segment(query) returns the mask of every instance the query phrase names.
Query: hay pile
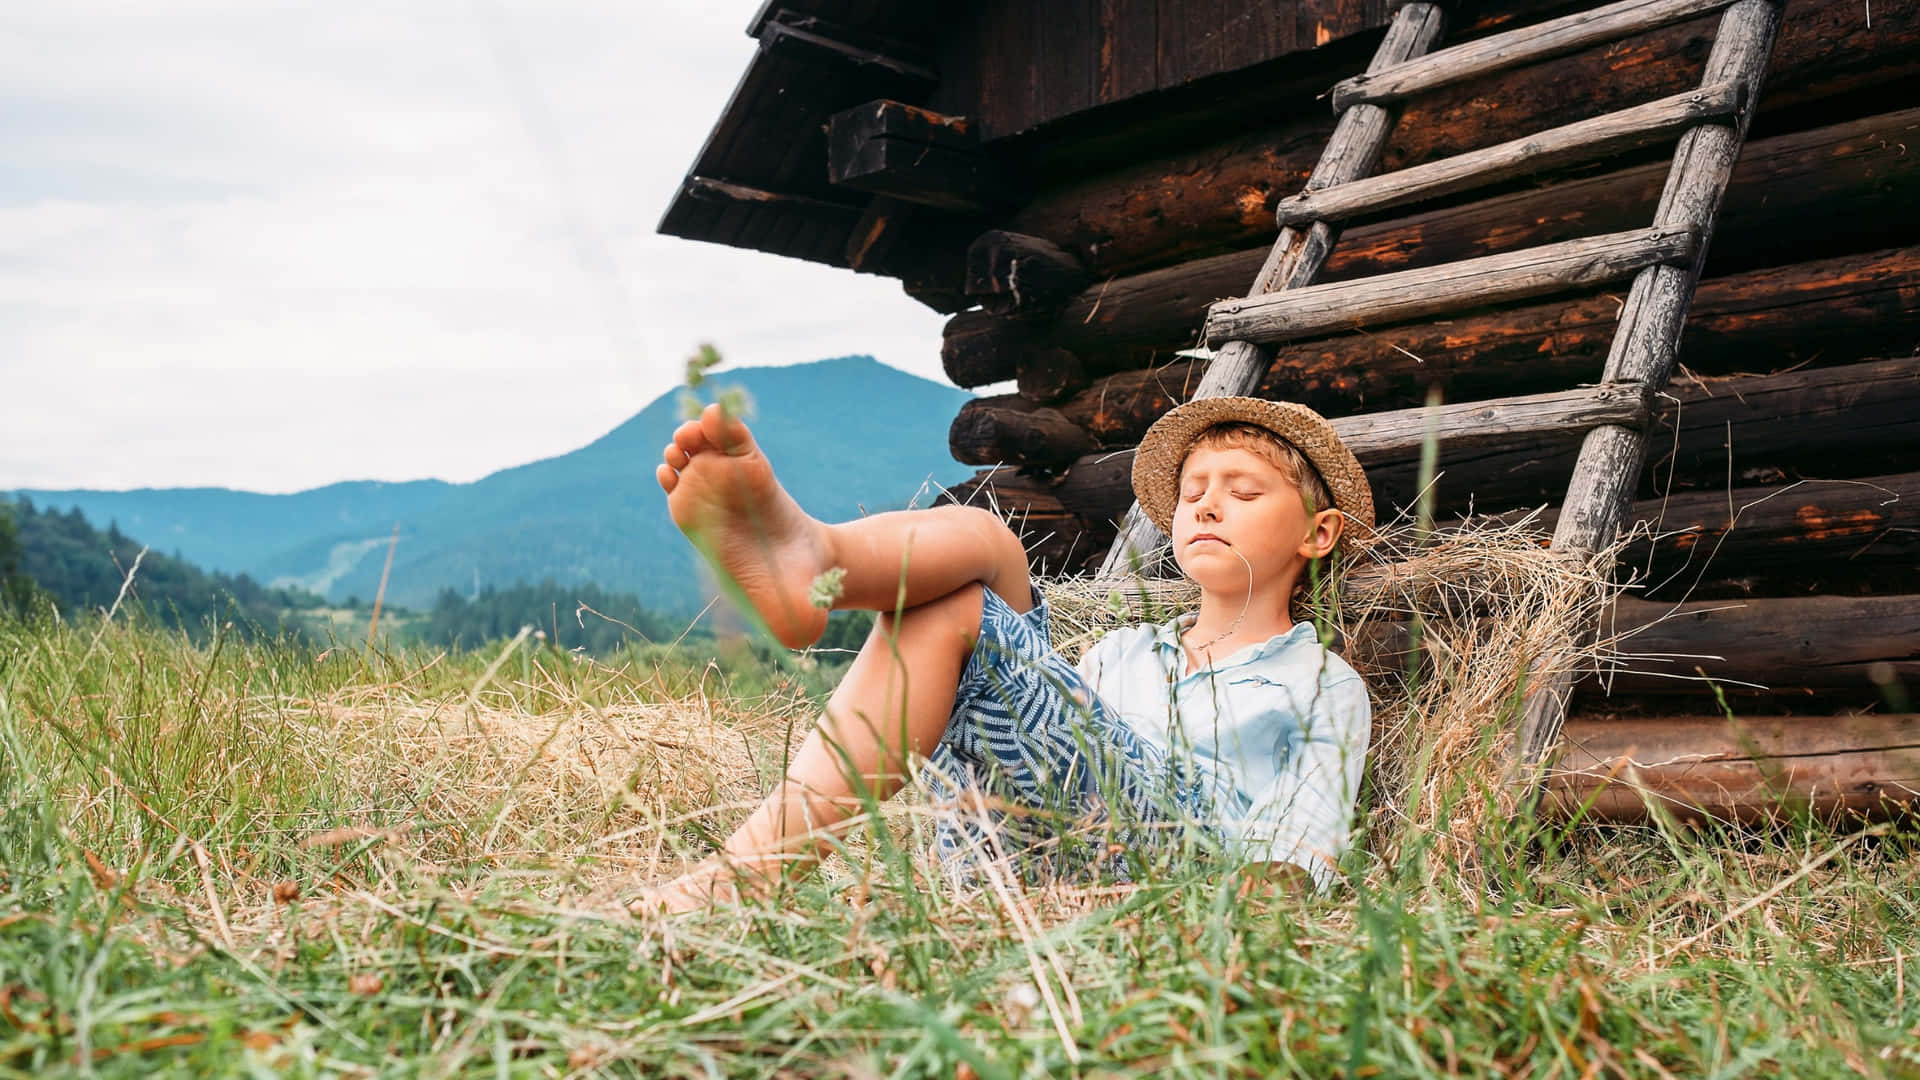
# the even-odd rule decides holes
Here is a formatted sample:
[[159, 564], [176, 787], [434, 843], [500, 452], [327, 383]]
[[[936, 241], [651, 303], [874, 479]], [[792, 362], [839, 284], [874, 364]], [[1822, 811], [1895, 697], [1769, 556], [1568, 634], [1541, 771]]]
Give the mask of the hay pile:
[[[1513, 782], [1510, 755], [1528, 687], [1555, 675], [1575, 675], [1612, 662], [1605, 643], [1593, 643], [1591, 629], [1620, 587], [1595, 567], [1611, 566], [1611, 552], [1587, 563], [1549, 552], [1533, 517], [1509, 523], [1479, 520], [1424, 532], [1412, 524], [1384, 527], [1365, 551], [1304, 597], [1295, 617], [1314, 621], [1342, 656], [1366, 678], [1373, 706], [1374, 734], [1368, 772], [1372, 815], [1367, 842], [1376, 857], [1389, 862], [1415, 836], [1431, 842], [1443, 865], [1471, 866], [1473, 840], [1489, 818], [1514, 812], [1523, 787]], [[1056, 645], [1072, 659], [1106, 631], [1127, 623], [1164, 621], [1198, 604], [1198, 587], [1186, 580], [1062, 578], [1044, 582]]]

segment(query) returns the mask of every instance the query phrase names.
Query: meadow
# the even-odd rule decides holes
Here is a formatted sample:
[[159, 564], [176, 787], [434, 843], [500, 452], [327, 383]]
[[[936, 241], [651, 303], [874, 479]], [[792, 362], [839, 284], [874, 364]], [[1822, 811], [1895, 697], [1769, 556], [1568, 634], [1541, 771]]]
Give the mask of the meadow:
[[910, 801], [873, 817], [819, 875], [768, 902], [659, 922], [629, 918], [618, 901], [710, 847], [772, 779], [820, 703], [828, 672], [757, 665], [745, 651], [723, 664], [664, 644], [591, 660], [523, 638], [472, 653], [208, 640], [97, 619], [0, 628], [0, 1074], [142, 1076], [774, 1076], [1537, 1077], [1920, 1076], [1920, 992], [1907, 975], [1920, 938], [1920, 870], [1911, 826], [1784, 819], [1767, 829], [1687, 828], [1658, 815], [1639, 828], [1486, 814], [1467, 845], [1434, 843], [1384, 820], [1329, 894], [1240, 896], [1200, 859], [1133, 886], [952, 889], [922, 863], [927, 815]]

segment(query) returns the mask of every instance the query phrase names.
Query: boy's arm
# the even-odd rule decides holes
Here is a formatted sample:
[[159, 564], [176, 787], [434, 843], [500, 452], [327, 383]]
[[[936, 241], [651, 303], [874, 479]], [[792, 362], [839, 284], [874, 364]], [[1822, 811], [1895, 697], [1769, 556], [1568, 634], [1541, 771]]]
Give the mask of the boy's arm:
[[[1249, 867], [1291, 866], [1300, 869], [1315, 886], [1331, 881], [1334, 861], [1346, 848], [1370, 734], [1370, 708], [1363, 683], [1354, 676], [1318, 689], [1304, 724], [1304, 736], [1272, 783], [1253, 793], [1252, 807], [1240, 830]], [[1263, 879], [1273, 879], [1274, 870], [1258, 871]]]

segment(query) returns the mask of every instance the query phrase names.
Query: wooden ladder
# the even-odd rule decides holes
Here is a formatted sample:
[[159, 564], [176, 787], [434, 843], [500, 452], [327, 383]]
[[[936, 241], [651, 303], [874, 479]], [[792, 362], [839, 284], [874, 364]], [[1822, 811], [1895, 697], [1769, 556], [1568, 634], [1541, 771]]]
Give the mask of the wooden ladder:
[[[1334, 423], [1345, 438], [1369, 446], [1417, 446], [1431, 433], [1443, 440], [1583, 428], [1586, 432], [1551, 545], [1572, 558], [1589, 559], [1612, 543], [1622, 525], [1642, 469], [1652, 397], [1667, 385], [1720, 201], [1743, 141], [1779, 27], [1784, 0], [1627, 0], [1433, 52], [1444, 22], [1438, 4], [1417, 0], [1399, 8], [1366, 72], [1332, 88], [1338, 123], [1303, 192], [1279, 204], [1280, 233], [1247, 297], [1212, 305], [1203, 338], [1219, 345], [1193, 397], [1251, 394], [1272, 362], [1271, 347], [1281, 342], [1633, 278], [1601, 380], [1577, 390], [1345, 418]], [[1650, 227], [1348, 282], [1315, 285], [1345, 219], [1678, 137], [1672, 165]], [[1679, 22], [1725, 8], [1699, 89], [1439, 161], [1376, 176], [1398, 102], [1416, 94]], [[1572, 685], [1571, 674], [1531, 686], [1515, 749], [1520, 763], [1537, 763], [1559, 735]], [[1134, 505], [1100, 572], [1117, 576], [1162, 564], [1166, 540]]]

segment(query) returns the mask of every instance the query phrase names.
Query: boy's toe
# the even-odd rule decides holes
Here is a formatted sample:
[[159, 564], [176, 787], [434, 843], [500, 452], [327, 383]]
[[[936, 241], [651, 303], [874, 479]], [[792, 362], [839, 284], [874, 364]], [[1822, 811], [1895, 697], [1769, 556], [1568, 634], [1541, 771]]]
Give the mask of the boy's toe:
[[663, 490], [670, 494], [674, 491], [679, 479], [678, 473], [664, 463], [656, 467], [656, 478]]
[[681, 451], [690, 456], [710, 446], [701, 422], [697, 420], [689, 420], [680, 425], [674, 432], [673, 442]]
[[718, 402], [707, 406], [702, 412], [699, 423], [708, 443], [731, 455], [743, 455], [754, 449], [754, 441], [745, 423], [729, 415]]
[[664, 448], [663, 457], [665, 464], [672, 469], [677, 470], [686, 468], [691, 459], [687, 452], [674, 443], [670, 443]]

